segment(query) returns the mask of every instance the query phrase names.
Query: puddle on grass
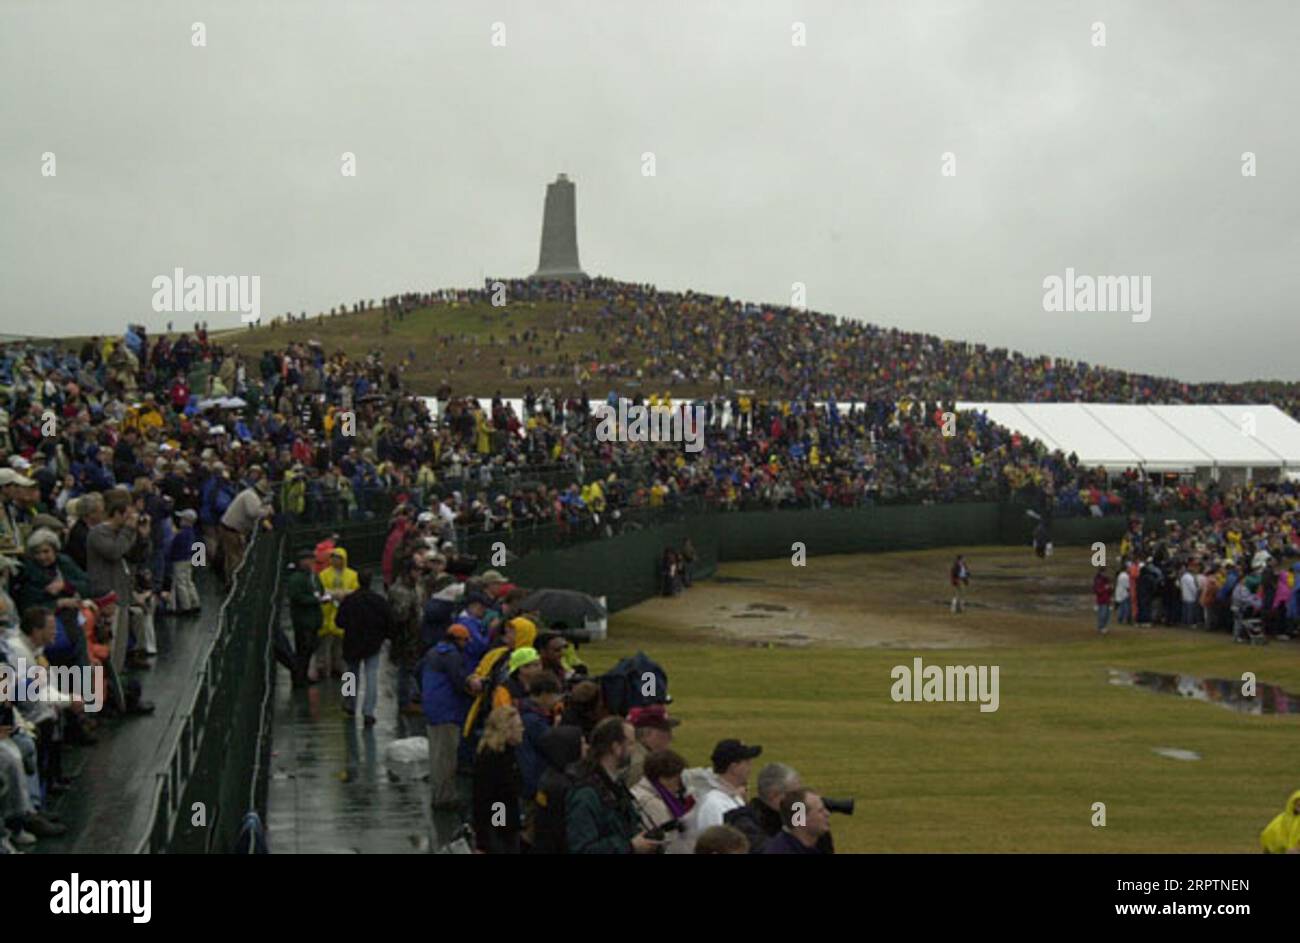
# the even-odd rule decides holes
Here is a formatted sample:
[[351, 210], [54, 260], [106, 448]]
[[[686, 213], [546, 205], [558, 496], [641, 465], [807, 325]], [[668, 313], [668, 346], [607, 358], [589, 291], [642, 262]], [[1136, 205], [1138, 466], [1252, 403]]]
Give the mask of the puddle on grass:
[[1169, 758], [1185, 761], [1193, 761], [1201, 759], [1200, 754], [1194, 751], [1175, 748], [1153, 748], [1153, 752]]
[[1133, 687], [1219, 705], [1228, 709], [1247, 714], [1300, 714], [1300, 696], [1286, 691], [1278, 685], [1256, 683], [1254, 696], [1245, 696], [1242, 692], [1243, 682], [1239, 680], [1207, 678], [1203, 679], [1192, 676], [1144, 671], [1134, 672], [1111, 669], [1109, 683], [1120, 686]]

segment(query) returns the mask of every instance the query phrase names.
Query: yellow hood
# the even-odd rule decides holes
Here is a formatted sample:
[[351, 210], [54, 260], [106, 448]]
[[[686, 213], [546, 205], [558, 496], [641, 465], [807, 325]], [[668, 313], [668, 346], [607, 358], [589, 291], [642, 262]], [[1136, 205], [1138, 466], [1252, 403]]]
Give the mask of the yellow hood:
[[1300, 847], [1300, 788], [1291, 794], [1283, 811], [1275, 817], [1259, 836], [1263, 850], [1270, 853], [1284, 853], [1290, 849]]

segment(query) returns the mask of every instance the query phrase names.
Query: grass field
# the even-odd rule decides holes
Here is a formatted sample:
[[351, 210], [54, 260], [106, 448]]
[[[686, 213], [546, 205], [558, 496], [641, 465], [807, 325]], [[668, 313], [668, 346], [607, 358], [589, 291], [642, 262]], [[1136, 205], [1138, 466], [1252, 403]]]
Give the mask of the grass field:
[[[319, 340], [328, 354], [340, 348], [355, 358], [375, 349], [383, 350], [385, 362], [398, 362], [415, 352], [406, 375], [412, 391], [430, 396], [446, 378], [460, 394], [489, 396], [499, 389], [505, 396], [521, 395], [530, 384], [539, 392], [543, 387], [576, 389], [572, 376], [511, 380], [500, 363], [508, 366], [524, 362], [554, 362], [564, 355], [586, 361], [611, 359], [593, 333], [561, 333], [559, 348], [552, 345], [556, 330], [593, 317], [600, 306], [595, 302], [579, 302], [573, 305], [555, 302], [524, 302], [498, 308], [486, 303], [445, 305], [416, 309], [400, 322], [390, 319], [388, 335], [383, 333], [383, 313], [376, 310], [272, 327], [242, 328], [213, 333], [224, 347], [237, 342], [244, 354], [260, 355], [266, 349], [280, 350], [293, 341]], [[509, 335], [531, 329], [539, 331], [546, 341], [544, 357], [530, 357], [519, 347], [507, 344]], [[458, 364], [455, 357], [447, 356], [434, 340], [447, 334], [470, 339], [470, 343], [459, 342], [456, 353], [464, 355], [464, 364]], [[645, 351], [622, 336], [623, 358], [640, 362]], [[704, 386], [674, 385], [673, 391], [687, 395], [706, 391]]]
[[[1257, 852], [1257, 835], [1300, 782], [1296, 745], [1300, 716], [1249, 716], [1215, 705], [1109, 684], [1109, 669], [1150, 670], [1232, 679], [1252, 670], [1260, 681], [1300, 692], [1299, 644], [1282, 642], [1263, 647], [1233, 645], [1229, 636], [1181, 629], [1117, 627], [1103, 639], [1093, 629], [1085, 551], [1063, 551], [1045, 565], [1021, 549], [991, 548], [968, 552], [974, 578], [969, 612], [955, 617], [946, 610], [948, 552], [810, 558], [803, 573], [784, 561], [723, 566], [720, 582], [701, 582], [678, 598], [648, 601], [611, 619], [609, 641], [583, 650], [595, 670], [640, 647], [662, 663], [669, 674], [674, 713], [683, 719], [674, 745], [692, 765], [705, 765], [714, 741], [732, 735], [765, 747], [754, 769], [770, 759], [788, 762], [824, 795], [857, 797], [856, 815], [833, 817], [837, 847], [845, 851], [923, 852]], [[1000, 666], [1000, 708], [983, 714], [976, 703], [894, 703], [890, 670], [918, 655], [928, 664]], [[736, 610], [738, 591], [786, 602], [788, 611], [755, 620]], [[1158, 755], [1156, 747], [1196, 751], [1202, 759], [1187, 762]], [[1096, 802], [1105, 803], [1106, 827], [1091, 825]], [[906, 642], [909, 632], [926, 643], [924, 648]]]

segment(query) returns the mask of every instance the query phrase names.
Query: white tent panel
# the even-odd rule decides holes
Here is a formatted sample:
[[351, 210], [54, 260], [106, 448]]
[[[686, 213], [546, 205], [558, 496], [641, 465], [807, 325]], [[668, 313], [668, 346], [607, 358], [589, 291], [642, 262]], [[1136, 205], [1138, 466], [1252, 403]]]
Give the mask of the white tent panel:
[[1191, 471], [1213, 467], [1300, 469], [1300, 424], [1274, 406], [1146, 405], [1064, 403], [997, 403], [959, 402], [957, 408], [984, 411], [991, 420], [1066, 453], [1075, 452], [1084, 466], [1102, 466], [1115, 470], [1141, 465], [1151, 471]]
[[1115, 404], [1081, 404], [1081, 408], [1112, 430], [1129, 445], [1148, 469], [1155, 471], [1190, 471], [1195, 468], [1214, 465], [1213, 457], [1145, 407]]
[[[1215, 464], [1221, 467], [1279, 467], [1282, 459], [1260, 442], [1257, 436], [1245, 435], [1241, 426], [1219, 411], [1219, 407], [1204, 405], [1154, 405], [1146, 408], [1213, 458]], [[1261, 411], [1264, 407], [1254, 407]]]
[[1269, 451], [1280, 458], [1288, 468], [1300, 468], [1300, 424], [1274, 405], [1222, 405], [1213, 408], [1228, 419], [1230, 423], [1245, 435], [1252, 435]]
[[1079, 403], [1034, 403], [1021, 405], [1022, 412], [1036, 425], [1051, 431], [1052, 437], [1062, 444], [1062, 451], [1075, 453], [1083, 463], [1093, 466], [1120, 467], [1134, 467], [1142, 461], [1142, 456], [1129, 443], [1133, 440], [1121, 435], [1093, 416]]

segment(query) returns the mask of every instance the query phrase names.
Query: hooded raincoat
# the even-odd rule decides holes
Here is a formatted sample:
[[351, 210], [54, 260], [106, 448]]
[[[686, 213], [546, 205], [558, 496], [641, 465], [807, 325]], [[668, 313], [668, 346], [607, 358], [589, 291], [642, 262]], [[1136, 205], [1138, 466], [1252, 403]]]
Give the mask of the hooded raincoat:
[[1284, 853], [1292, 849], [1300, 848], [1300, 788], [1291, 794], [1283, 811], [1277, 815], [1261, 833], [1260, 842], [1265, 853]]

